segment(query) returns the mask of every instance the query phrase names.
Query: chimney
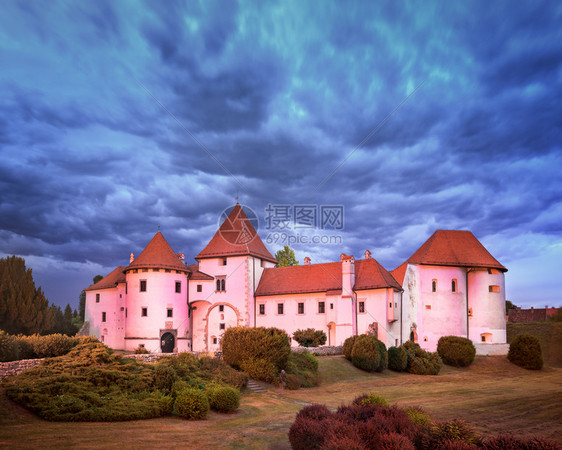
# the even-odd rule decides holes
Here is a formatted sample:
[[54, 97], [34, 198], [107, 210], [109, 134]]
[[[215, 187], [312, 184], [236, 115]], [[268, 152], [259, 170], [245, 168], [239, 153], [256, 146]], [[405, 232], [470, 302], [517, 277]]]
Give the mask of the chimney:
[[343, 252], [340, 257], [342, 264], [342, 297], [350, 297], [352, 294], [352, 290], [354, 286], [355, 282], [355, 278], [354, 257], [351, 255], [345, 255]]
[[134, 253], [131, 252], [130, 257], [130, 265], [134, 260], [135, 258]]
[[365, 252], [365, 259], [371, 259], [371, 252], [367, 249]]
[[178, 253], [177, 256], [182, 263], [185, 264], [185, 257], [184, 253]]
[[308, 257], [305, 257], [304, 260], [304, 264], [306, 265], [310, 265], [311, 261], [312, 260]]

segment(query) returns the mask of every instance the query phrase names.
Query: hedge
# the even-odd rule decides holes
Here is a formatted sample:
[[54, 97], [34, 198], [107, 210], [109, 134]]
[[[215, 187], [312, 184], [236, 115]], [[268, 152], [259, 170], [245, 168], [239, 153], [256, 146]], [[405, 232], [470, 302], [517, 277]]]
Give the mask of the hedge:
[[543, 362], [540, 341], [534, 336], [527, 334], [522, 334], [515, 338], [510, 345], [507, 357], [509, 361], [523, 368], [531, 370], [540, 370], [543, 366]]
[[317, 347], [326, 343], [327, 339], [326, 333], [321, 330], [316, 330], [312, 328], [309, 328], [304, 330], [298, 330], [293, 333], [293, 337], [301, 346], [306, 347]]
[[438, 340], [437, 352], [445, 364], [458, 367], [467, 367], [473, 362], [476, 354], [476, 350], [471, 340], [463, 337], [453, 336], [443, 336]]

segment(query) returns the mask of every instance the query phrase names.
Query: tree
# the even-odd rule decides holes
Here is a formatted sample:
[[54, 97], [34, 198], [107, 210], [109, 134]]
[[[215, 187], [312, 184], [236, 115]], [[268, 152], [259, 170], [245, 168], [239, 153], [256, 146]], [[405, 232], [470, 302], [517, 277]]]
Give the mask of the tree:
[[104, 278], [102, 275], [98, 274], [99, 275], [94, 276], [93, 280], [93, 284], [95, 284], [96, 283]]
[[505, 303], [506, 307], [506, 315], [508, 315], [510, 309], [517, 309], [517, 306], [512, 303], [512, 302], [508, 300], [507, 299]]
[[275, 258], [278, 262], [277, 267], [295, 266], [299, 264], [295, 257], [294, 250], [288, 246], [284, 246], [283, 250], [276, 251]]
[[32, 269], [27, 269], [23, 258], [14, 256], [0, 259], [0, 329], [12, 334], [26, 334], [41, 333], [52, 327], [54, 323], [51, 309], [48, 301], [45, 297], [41, 287], [36, 288], [32, 275]]
[[85, 320], [85, 310], [86, 298], [86, 294], [84, 290], [82, 290], [79, 297], [79, 315], [82, 322]]

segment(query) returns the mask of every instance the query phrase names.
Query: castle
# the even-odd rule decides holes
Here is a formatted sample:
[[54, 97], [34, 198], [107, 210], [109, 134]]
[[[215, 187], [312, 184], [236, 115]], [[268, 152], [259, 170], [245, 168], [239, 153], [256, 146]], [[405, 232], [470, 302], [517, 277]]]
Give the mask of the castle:
[[152, 352], [219, 351], [222, 333], [228, 328], [235, 326], [282, 328], [291, 336], [298, 329], [314, 328], [326, 332], [328, 345], [341, 345], [348, 336], [370, 332], [390, 348], [411, 339], [427, 350], [435, 351], [439, 337], [447, 334], [471, 338], [480, 354], [503, 354], [507, 352], [506, 336], [504, 268], [469, 231], [438, 230], [403, 264], [389, 272], [366, 251], [362, 260], [343, 254], [338, 262], [311, 264], [307, 257], [303, 266], [276, 267], [276, 260], [267, 249], [241, 207], [237, 203], [208, 244], [195, 258], [196, 264], [186, 265], [184, 254], [174, 252], [162, 234], [158, 231], [138, 257], [131, 254], [128, 266], [119, 266], [104, 278], [86, 289], [86, 327], [89, 333], [114, 349], [133, 350], [141, 346]]

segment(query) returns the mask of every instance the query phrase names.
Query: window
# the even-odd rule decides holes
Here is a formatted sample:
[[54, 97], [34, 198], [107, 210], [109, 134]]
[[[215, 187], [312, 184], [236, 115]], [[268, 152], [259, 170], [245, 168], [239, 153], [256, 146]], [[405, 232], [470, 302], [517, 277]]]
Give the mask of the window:
[[217, 278], [216, 283], [216, 291], [225, 291], [225, 278]]
[[431, 305], [425, 305], [425, 309], [430, 310], [431, 310]]
[[202, 286], [203, 285], [199, 284], [197, 286], [197, 292], [202, 292]]
[[219, 305], [219, 310], [220, 312], [224, 312], [224, 305]]
[[145, 280], [140, 280], [140, 292], [146, 292], [147, 290], [147, 281]]
[[213, 337], [213, 344], [217, 344], [217, 338], [215, 337]]
[[102, 322], [106, 322], [106, 312], [102, 312]]
[[128, 315], [128, 308], [125, 308], [125, 316], [127, 319]]
[[496, 274], [500, 273], [498, 269], [488, 269], [488, 274]]
[[455, 279], [453, 279], [451, 285], [452, 292], [457, 292], [457, 280]]
[[498, 293], [500, 292], [500, 286], [498, 285], [490, 285], [489, 288], [489, 292]]
[[333, 303], [330, 304], [330, 309], [334, 310], [333, 309]]
[[96, 295], [96, 303], [99, 303], [100, 301], [100, 295], [98, 292]]
[[224, 323], [220, 323], [220, 330], [224, 330], [225, 328], [225, 324]]
[[147, 317], [147, 308], [145, 307], [144, 306], [141, 310], [141, 316], [143, 317]]
[[177, 293], [181, 293], [181, 282], [177, 281], [175, 283], [175, 292]]
[[264, 315], [265, 313], [265, 304], [260, 304], [259, 307], [259, 313], [260, 315]]
[[222, 259], [222, 265], [225, 266], [227, 265], [227, 258], [225, 257], [223, 258]]
[[171, 273], [171, 270], [169, 269], [165, 269], [165, 273]]
[[432, 292], [437, 292], [437, 281], [438, 280], [434, 279], [432, 281]]
[[481, 342], [486, 342], [486, 336], [482, 335], [481, 336]]
[[138, 269], [134, 269], [133, 272], [134, 273], [138, 273]]
[[364, 313], [365, 311], [365, 302], [361, 301], [360, 303], [359, 301], [359, 311], [360, 313]]
[[389, 302], [389, 308], [392, 308], [392, 302]]
[[125, 283], [125, 292], [127, 295], [128, 291], [128, 285], [129, 284]]
[[318, 305], [318, 313], [322, 314], [325, 313], [325, 302], [319, 302]]
[[173, 309], [171, 308], [167, 308], [167, 316], [168, 318], [172, 318], [173, 316]]
[[148, 272], [148, 269], [146, 268], [141, 270], [143, 271], [141, 272], [145, 273], [143, 272]]
[[220, 281], [218, 278], [216, 281], [216, 291], [220, 291], [221, 283], [220, 285]]
[[221, 282], [221, 290], [224, 291], [225, 291], [225, 279], [222, 279]]
[[278, 314], [282, 315], [283, 313], [284, 315], [284, 304], [282, 303], [278, 303]]
[[304, 314], [304, 303], [298, 303], [298, 314]]

